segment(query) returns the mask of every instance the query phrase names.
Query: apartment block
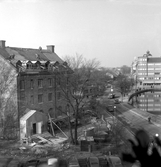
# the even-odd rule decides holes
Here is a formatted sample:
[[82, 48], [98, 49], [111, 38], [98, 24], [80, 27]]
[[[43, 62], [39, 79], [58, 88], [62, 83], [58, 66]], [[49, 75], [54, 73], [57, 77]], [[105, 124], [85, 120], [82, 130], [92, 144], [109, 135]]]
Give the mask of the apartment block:
[[[161, 57], [153, 57], [148, 50], [147, 53], [140, 57], [136, 58], [132, 64], [131, 69], [133, 77], [135, 80], [135, 85], [134, 87], [135, 91], [139, 91], [139, 90], [152, 88], [161, 89]], [[161, 111], [161, 92], [159, 91], [155, 92], [153, 91], [149, 91], [151, 92], [146, 92], [142, 94], [139, 95], [138, 98], [137, 97], [139, 103], [138, 104], [141, 109], [145, 111], [152, 111], [150, 112], [157, 111]]]

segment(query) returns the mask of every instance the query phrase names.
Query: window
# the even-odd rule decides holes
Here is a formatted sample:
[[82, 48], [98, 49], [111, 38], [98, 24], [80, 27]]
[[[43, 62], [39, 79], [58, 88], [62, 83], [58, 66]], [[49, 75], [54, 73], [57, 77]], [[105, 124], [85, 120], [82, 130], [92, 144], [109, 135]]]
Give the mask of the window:
[[61, 92], [57, 92], [57, 99], [59, 100], [61, 97]]
[[25, 106], [25, 95], [22, 91], [22, 93], [20, 93], [20, 100], [19, 100], [21, 104], [21, 106]]
[[62, 106], [59, 106], [57, 112], [57, 116], [61, 116], [62, 114]]
[[52, 101], [52, 93], [48, 93], [48, 101]]
[[25, 101], [25, 95], [26, 94], [22, 93], [20, 95], [20, 101], [23, 102]]
[[57, 83], [59, 86], [61, 81], [60, 78], [57, 78]]
[[30, 81], [30, 88], [33, 89], [34, 87], [34, 82], [32, 78]]
[[24, 80], [21, 80], [20, 83], [20, 90], [24, 90], [25, 86], [25, 84]]
[[32, 94], [30, 100], [31, 104], [34, 104], [34, 96]]
[[43, 80], [42, 79], [38, 79], [38, 88], [42, 88], [43, 86]]
[[38, 97], [38, 103], [42, 103], [43, 101], [43, 94], [39, 94]]
[[50, 77], [48, 80], [49, 87], [52, 87], [52, 79]]

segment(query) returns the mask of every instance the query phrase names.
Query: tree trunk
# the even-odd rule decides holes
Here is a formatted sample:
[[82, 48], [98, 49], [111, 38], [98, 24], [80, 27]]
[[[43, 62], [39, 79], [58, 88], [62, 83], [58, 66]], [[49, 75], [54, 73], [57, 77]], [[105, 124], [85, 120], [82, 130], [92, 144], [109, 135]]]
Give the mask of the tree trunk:
[[77, 136], [78, 138], [77, 134], [77, 130], [78, 122], [78, 108], [76, 109], [75, 118], [75, 140], [74, 138], [75, 142], [75, 145], [79, 144], [78, 143]]
[[72, 128], [70, 120], [70, 117], [68, 117], [69, 119], [68, 118], [69, 123], [69, 127], [71, 140], [71, 143], [74, 144], [74, 140], [73, 135]]

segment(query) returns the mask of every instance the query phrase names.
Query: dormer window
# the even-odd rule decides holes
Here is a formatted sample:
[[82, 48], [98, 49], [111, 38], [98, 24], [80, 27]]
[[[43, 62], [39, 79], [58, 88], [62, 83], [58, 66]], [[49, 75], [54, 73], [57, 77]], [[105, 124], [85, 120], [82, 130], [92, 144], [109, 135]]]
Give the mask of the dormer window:
[[32, 67], [32, 63], [33, 62], [29, 61], [26, 63], [27, 69], [32, 69], [33, 65]]
[[40, 69], [40, 65], [41, 65], [40, 61], [37, 61], [35, 64], [36, 68], [39, 69]]

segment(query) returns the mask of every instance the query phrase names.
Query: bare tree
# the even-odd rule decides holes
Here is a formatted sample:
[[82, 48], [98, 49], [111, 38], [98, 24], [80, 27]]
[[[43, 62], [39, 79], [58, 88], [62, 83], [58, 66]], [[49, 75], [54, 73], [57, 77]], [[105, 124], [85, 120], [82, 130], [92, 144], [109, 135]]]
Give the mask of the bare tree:
[[120, 75], [116, 78], [115, 82], [115, 86], [120, 93], [121, 93], [123, 99], [123, 96], [125, 96], [125, 94], [129, 93], [131, 88], [132, 82], [131, 81], [127, 76], [123, 75]]
[[[87, 60], [81, 55], [76, 54], [76, 56], [67, 56], [63, 59], [67, 62], [65, 69], [66, 67], [66, 72], [62, 75], [58, 75], [62, 78], [57, 79], [57, 80], [61, 79], [61, 83], [60, 87], [62, 92], [62, 99], [63, 97], [69, 107], [68, 111], [66, 111], [66, 115], [67, 115], [72, 119], [69, 119], [69, 123], [74, 117], [74, 136], [70, 138], [74, 138], [74, 143], [76, 144], [78, 143], [77, 139], [78, 137], [77, 133], [78, 125], [78, 113], [80, 113], [83, 109], [83, 107], [87, 104], [89, 100], [86, 96], [85, 91], [90, 81], [92, 75], [93, 70], [97, 68], [99, 64], [99, 62], [94, 59], [92, 60]], [[70, 130], [72, 136], [72, 130]], [[69, 111], [70, 109], [70, 113]]]
[[16, 134], [17, 119], [17, 103], [16, 98], [17, 100], [16, 93], [16, 72], [14, 68], [8, 63], [1, 59], [0, 62], [0, 126], [2, 137], [4, 137], [8, 138], [12, 135], [10, 130], [12, 129], [13, 134], [14, 133], [13, 131], [14, 129]]

